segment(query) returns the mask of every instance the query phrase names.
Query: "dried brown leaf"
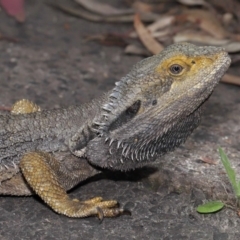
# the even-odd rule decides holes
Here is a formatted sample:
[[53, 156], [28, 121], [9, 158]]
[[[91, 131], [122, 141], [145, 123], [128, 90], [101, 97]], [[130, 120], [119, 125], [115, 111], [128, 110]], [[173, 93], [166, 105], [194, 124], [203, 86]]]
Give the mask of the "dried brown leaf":
[[157, 41], [153, 38], [147, 29], [143, 24], [140, 19], [139, 15], [137, 13], [134, 18], [134, 26], [137, 33], [140, 39], [144, 45], [151, 53], [156, 54], [162, 51], [164, 47]]
[[240, 86], [240, 77], [238, 76], [233, 75], [229, 74], [225, 74], [222, 79], [221, 82], [232, 84]]
[[151, 55], [149, 51], [147, 49], [131, 44], [129, 45], [125, 48], [124, 53], [134, 55], [139, 55], [143, 56], [147, 57], [145, 56], [149, 56]]
[[0, 106], [0, 111], [6, 111], [10, 112], [12, 108], [10, 107]]
[[3, 40], [10, 42], [15, 42], [13, 43], [19, 42], [19, 40], [13, 37], [11, 37], [3, 35], [0, 33], [0, 41]]
[[219, 8], [220, 8], [225, 12], [230, 12], [235, 14], [238, 18], [239, 21], [240, 19], [240, 5], [239, 1], [233, 0], [226, 0], [228, 1], [224, 0], [225, 1], [219, 0], [210, 0], [211, 4], [216, 7]]
[[227, 52], [231, 53], [235, 53], [240, 51], [240, 41], [234, 41], [230, 39], [217, 39], [203, 32], [191, 31], [183, 31], [185, 32], [180, 32], [176, 34], [173, 38], [173, 40], [175, 43], [180, 42], [186, 42], [199, 43], [209, 45], [221, 46], [224, 47]]
[[216, 15], [215, 15], [211, 12], [206, 10], [196, 9], [190, 9], [192, 10], [187, 10], [183, 11], [183, 14], [182, 14], [177, 17], [179, 21], [183, 20], [186, 20], [192, 22], [196, 24], [203, 30], [207, 32], [211, 35], [219, 39], [222, 39], [228, 36], [229, 35], [228, 33], [224, 28], [221, 23], [218, 19]]
[[0, 5], [6, 12], [9, 16], [14, 17], [17, 21], [21, 23], [25, 22], [25, 21], [26, 16], [24, 8], [25, 2], [24, 0], [0, 0]]
[[233, 65], [239, 63], [240, 59], [240, 54], [235, 54], [231, 56], [231, 64]]
[[182, 31], [184, 32], [179, 32], [174, 36], [173, 40], [175, 43], [180, 42], [192, 42], [204, 44], [214, 45], [218, 45], [220, 46], [228, 43], [229, 41], [230, 40], [222, 39], [217, 39], [212, 36], [209, 35], [204, 32], [200, 31]]
[[177, 1], [185, 5], [190, 6], [200, 6], [198, 5], [202, 6], [206, 6], [208, 4], [203, 0], [179, 0]]
[[153, 4], [139, 1], [135, 1], [132, 5], [132, 8], [136, 10], [138, 12], [165, 12], [168, 7], [167, 8], [166, 3], [158, 3], [160, 2]]
[[159, 19], [153, 23], [148, 26], [147, 28], [150, 32], [154, 32], [169, 26], [175, 21], [175, 16], [166, 15], [166, 16], [159, 17]]
[[218, 163], [212, 159], [208, 157], [202, 157], [200, 160], [205, 163], [212, 165], [216, 165]]
[[98, 41], [100, 44], [108, 46], [113, 46], [126, 47], [127, 44], [123, 36], [116, 34], [110, 33], [106, 33], [108, 34], [102, 34], [89, 36], [85, 38], [85, 41]]
[[[94, 13], [93, 13], [82, 8], [81, 7], [77, 8], [70, 5], [70, 2], [63, 3], [55, 1], [51, 1], [47, 4], [55, 8], [73, 16], [82, 18], [90, 21], [97, 22], [103, 22], [120, 23], [133, 22], [134, 18], [134, 14], [116, 15], [108, 16], [104, 16]], [[158, 15], [151, 12], [147, 12], [145, 13], [140, 13], [141, 19], [142, 21], [149, 22], [155, 21], [159, 16]]]
[[227, 44], [223, 45], [223, 46], [227, 52], [231, 53], [235, 53], [240, 51], [240, 42], [230, 42], [232, 41], [228, 42]]
[[142, 12], [148, 12], [153, 11], [153, 6], [150, 4], [138, 1], [137, 1], [133, 3], [132, 7], [136, 10]]
[[234, 17], [232, 13], [227, 13], [223, 14], [223, 15], [222, 19], [224, 24], [227, 25], [228, 25], [232, 22], [233, 22]]
[[159, 40], [161, 40], [169, 37], [172, 36], [173, 33], [171, 28], [169, 28], [159, 31], [153, 32], [152, 35], [153, 37]]
[[90, 11], [98, 14], [107, 16], [118, 15], [133, 14], [134, 12], [134, 10], [132, 9], [118, 9], [114, 7], [104, 3], [100, 3], [99, 1], [93, 0], [75, 0], [75, 2], [76, 2], [86, 9]]
[[[174, 16], [170, 16], [166, 15], [166, 16], [159, 17], [156, 21], [146, 27], [149, 32], [150, 32], [154, 37], [156, 31], [156, 36], [161, 35], [162, 35], [162, 30], [160, 33], [158, 30], [165, 28], [172, 24], [174, 22], [175, 18]], [[138, 37], [137, 33], [134, 31], [129, 34], [129, 37], [136, 38]], [[171, 29], [169, 28], [165, 30], [169, 33], [170, 31], [171, 33]]]

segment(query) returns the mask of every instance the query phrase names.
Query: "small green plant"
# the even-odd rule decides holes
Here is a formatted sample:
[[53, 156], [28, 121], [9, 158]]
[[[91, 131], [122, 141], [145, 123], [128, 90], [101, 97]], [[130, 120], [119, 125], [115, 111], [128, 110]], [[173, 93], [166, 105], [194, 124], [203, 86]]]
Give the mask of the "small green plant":
[[227, 174], [230, 182], [234, 191], [235, 195], [237, 199], [237, 204], [239, 208], [240, 205], [240, 180], [239, 182], [236, 178], [236, 173], [234, 169], [232, 168], [229, 160], [222, 148], [219, 148], [219, 155], [220, 153], [221, 160], [223, 164]]
[[[237, 207], [240, 207], [240, 181], [237, 180], [235, 171], [231, 166], [230, 162], [227, 156], [221, 147], [220, 149], [219, 147], [219, 153], [221, 160], [225, 169], [230, 182], [234, 191], [235, 195], [237, 199]], [[210, 201], [197, 207], [197, 211], [200, 213], [211, 213], [216, 212], [222, 209], [225, 205], [222, 201]]]

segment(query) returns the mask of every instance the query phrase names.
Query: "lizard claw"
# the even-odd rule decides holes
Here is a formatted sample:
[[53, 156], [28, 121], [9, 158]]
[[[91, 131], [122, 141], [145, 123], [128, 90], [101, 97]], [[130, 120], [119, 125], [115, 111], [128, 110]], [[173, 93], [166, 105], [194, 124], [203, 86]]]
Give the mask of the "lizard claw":
[[[122, 208], [119, 208], [119, 206], [118, 202], [114, 200], [112, 200], [102, 201], [104, 200], [100, 197], [97, 197], [81, 202], [81, 204], [85, 205], [84, 208], [85, 213], [86, 211], [86, 216], [98, 215], [97, 216], [101, 222], [102, 221], [104, 217], [116, 217], [122, 215], [131, 215], [130, 211]], [[83, 210], [82, 208], [81, 212]]]
[[97, 214], [99, 221], [100, 219], [101, 223], [104, 217], [104, 214], [102, 209], [98, 207], [97, 206], [97, 210], [98, 214]]
[[129, 210], [121, 208], [119, 208], [119, 205], [117, 201], [113, 200], [109, 200], [105, 201], [100, 197], [96, 197], [82, 202], [80, 203], [86, 206], [82, 207], [86, 210], [86, 216], [98, 215], [97, 216], [100, 221], [102, 221], [104, 217], [116, 217], [122, 215], [131, 215], [131, 213]]
[[119, 208], [104, 209], [98, 208], [98, 217], [100, 221], [102, 221], [104, 217], [116, 217], [122, 215], [130, 215], [131, 217], [131, 213], [130, 211], [125, 209]]

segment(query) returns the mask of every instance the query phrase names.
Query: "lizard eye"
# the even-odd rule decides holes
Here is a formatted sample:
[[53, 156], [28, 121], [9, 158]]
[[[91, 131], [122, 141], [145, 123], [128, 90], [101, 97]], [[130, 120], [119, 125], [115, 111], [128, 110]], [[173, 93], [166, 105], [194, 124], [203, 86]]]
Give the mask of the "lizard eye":
[[170, 66], [169, 69], [172, 74], [177, 75], [181, 73], [183, 69], [184, 68], [180, 65], [178, 64], [174, 64]]

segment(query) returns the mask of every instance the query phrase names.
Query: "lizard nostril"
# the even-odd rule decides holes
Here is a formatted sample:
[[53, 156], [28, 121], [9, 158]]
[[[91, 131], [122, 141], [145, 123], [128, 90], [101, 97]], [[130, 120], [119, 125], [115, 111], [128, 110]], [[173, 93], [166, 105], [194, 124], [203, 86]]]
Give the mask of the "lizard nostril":
[[157, 100], [155, 98], [152, 102], [152, 104], [153, 106], [157, 104]]

